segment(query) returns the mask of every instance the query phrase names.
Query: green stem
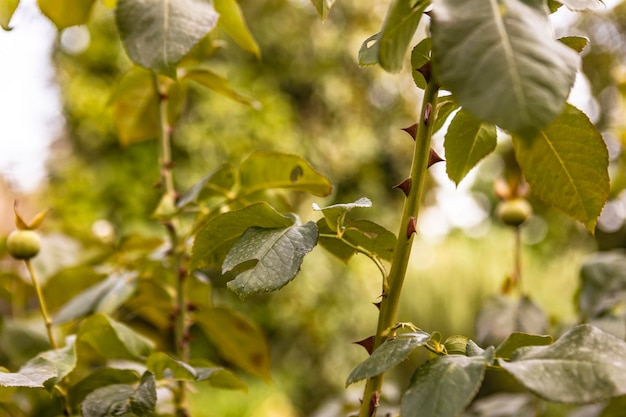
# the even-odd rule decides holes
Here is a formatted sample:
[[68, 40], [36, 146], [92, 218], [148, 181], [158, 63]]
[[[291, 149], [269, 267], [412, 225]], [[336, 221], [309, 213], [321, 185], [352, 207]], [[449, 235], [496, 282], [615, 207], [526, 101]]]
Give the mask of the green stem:
[[513, 271], [511, 279], [513, 289], [519, 293], [522, 293], [521, 282], [522, 269], [521, 254], [521, 229], [519, 225], [514, 228], [514, 254]]
[[52, 329], [52, 321], [48, 313], [44, 297], [33, 267], [29, 259], [26, 259], [25, 263], [31, 277], [32, 282], [36, 292], [38, 298], [41, 314], [44, 320], [45, 325], [49, 341], [52, 349], [57, 349], [58, 347], [55, 340]]
[[[412, 245], [413, 235], [412, 228], [417, 220], [423, 188], [429, 161], [431, 139], [436, 115], [438, 92], [438, 85], [431, 79], [425, 89], [420, 118], [418, 125], [410, 178], [411, 184], [404, 206], [403, 214], [388, 280], [388, 288], [381, 301], [377, 330], [375, 338], [374, 349], [379, 346], [390, 336], [389, 331], [397, 321], [397, 314], [402, 287], [406, 273]], [[383, 373], [367, 380], [360, 410], [359, 417], [372, 417], [376, 415], [383, 379]]]
[[[183, 255], [179, 247], [180, 243], [176, 228], [170, 219], [162, 221], [167, 231], [171, 247], [171, 263], [176, 275], [176, 295], [174, 331], [176, 355], [184, 362], [188, 362], [189, 357], [187, 319], [187, 310], [185, 294], [185, 286], [187, 271], [183, 264]], [[172, 154], [171, 147], [172, 126], [169, 124], [167, 111], [168, 103], [168, 97], [159, 82], [158, 75], [154, 74], [154, 86], [159, 97], [160, 125], [160, 146], [161, 158], [160, 162], [161, 174], [161, 181], [164, 188], [164, 196], [174, 205], [178, 196], [174, 183]], [[185, 417], [189, 415], [186, 403], [186, 387], [184, 382], [179, 381], [174, 391], [174, 398], [177, 417]]]

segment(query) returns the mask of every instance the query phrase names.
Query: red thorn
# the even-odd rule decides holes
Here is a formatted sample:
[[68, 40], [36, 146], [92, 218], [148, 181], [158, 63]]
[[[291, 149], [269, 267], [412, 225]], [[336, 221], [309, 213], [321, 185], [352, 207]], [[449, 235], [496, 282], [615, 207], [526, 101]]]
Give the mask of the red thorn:
[[429, 155], [428, 167], [430, 167], [436, 163], [444, 161], [443, 157], [442, 159], [431, 147]]
[[371, 355], [373, 351], [374, 347], [375, 336], [370, 336], [360, 341], [352, 342], [361, 346], [366, 349], [367, 352]]
[[430, 82], [431, 74], [431, 65], [430, 61], [426, 62], [422, 67], [414, 69], [419, 72], [423, 75], [423, 76], [427, 83]]
[[414, 124], [406, 128], [403, 128], [402, 130], [408, 133], [413, 139], [414, 141], [416, 138], [417, 128], [417, 124]]
[[411, 178], [408, 178], [393, 187], [393, 188], [402, 190], [407, 198], [408, 196], [410, 191], [411, 185]]
[[379, 311], [381, 307], [381, 303], [383, 302], [375, 302], [377, 303], [373, 303], [376, 308], [377, 306], [377, 308]]
[[379, 403], [380, 397], [380, 393], [381, 392], [377, 391], [371, 394], [369, 405], [369, 413], [370, 417], [371, 417], [375, 416], [377, 408], [380, 406], [380, 401]]
[[416, 217], [412, 216], [409, 220], [409, 222], [407, 226], [407, 239], [409, 239], [412, 235], [413, 234], [417, 232], [416, 223]]
[[423, 118], [425, 126], [426, 125], [428, 125], [432, 112], [432, 104], [427, 102], [424, 110], [424, 114]]

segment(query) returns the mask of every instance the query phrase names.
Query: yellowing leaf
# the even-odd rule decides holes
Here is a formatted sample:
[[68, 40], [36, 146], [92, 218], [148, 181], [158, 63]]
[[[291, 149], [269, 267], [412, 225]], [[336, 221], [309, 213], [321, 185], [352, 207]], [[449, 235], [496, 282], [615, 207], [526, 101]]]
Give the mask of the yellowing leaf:
[[41, 11], [47, 17], [56, 25], [59, 30], [68, 27], [87, 23], [94, 1], [95, 0], [38, 0], [38, 4]]
[[11, 27], [9, 25], [11, 19], [19, 3], [19, 0], [3, 0], [0, 4], [0, 26], [5, 30], [11, 30]]
[[261, 54], [260, 50], [247, 25], [244, 19], [241, 9], [236, 0], [213, 0], [213, 5], [220, 16], [218, 21], [218, 25], [223, 28], [226, 33], [242, 48], [254, 54], [260, 59]]

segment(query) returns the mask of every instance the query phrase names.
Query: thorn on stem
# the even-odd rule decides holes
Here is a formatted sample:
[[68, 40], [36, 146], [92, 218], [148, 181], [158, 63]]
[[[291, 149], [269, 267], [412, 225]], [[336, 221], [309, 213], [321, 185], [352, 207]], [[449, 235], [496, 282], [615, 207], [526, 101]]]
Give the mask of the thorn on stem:
[[377, 302], [372, 304], [375, 306], [380, 312], [382, 302]]
[[442, 159], [431, 147], [429, 155], [428, 168], [437, 163], [440, 162], [444, 161], [443, 157]]
[[369, 414], [371, 417], [375, 416], [377, 408], [380, 406], [380, 392], [377, 391], [371, 394], [369, 405]]
[[419, 68], [415, 69], [422, 74], [427, 83], [430, 82], [431, 76], [431, 62], [429, 61]]
[[413, 139], [414, 141], [416, 138], [417, 128], [417, 124], [414, 124], [406, 128], [403, 128], [402, 130], [408, 133]]
[[407, 227], [407, 239], [411, 238], [412, 235], [417, 232], [416, 223], [417, 220], [415, 216], [412, 216], [409, 220]]
[[361, 346], [366, 349], [367, 352], [371, 355], [373, 351], [374, 346], [375, 336], [370, 336], [360, 341], [352, 342]]
[[402, 190], [407, 198], [408, 196], [410, 191], [411, 185], [411, 178], [407, 178], [400, 183], [394, 186], [393, 188]]

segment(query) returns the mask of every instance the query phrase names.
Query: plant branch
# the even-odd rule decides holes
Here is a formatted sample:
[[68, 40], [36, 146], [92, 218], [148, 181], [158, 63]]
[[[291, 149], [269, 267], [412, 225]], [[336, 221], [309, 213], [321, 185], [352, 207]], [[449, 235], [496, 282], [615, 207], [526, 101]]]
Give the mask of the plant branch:
[[44, 320], [48, 338], [52, 349], [57, 349], [58, 347], [53, 334], [52, 327], [52, 321], [47, 311], [46, 303], [34, 269], [30, 260], [26, 258], [25, 263], [31, 277], [32, 282], [35, 289], [39, 304], [41, 314]]
[[[401, 292], [409, 260], [423, 188], [429, 161], [431, 139], [436, 115], [438, 92], [438, 86], [435, 81], [431, 79], [425, 89], [420, 118], [417, 129], [416, 140], [410, 177], [411, 185], [404, 205], [403, 214], [388, 280], [388, 290], [383, 294], [374, 345], [374, 349], [381, 345], [389, 336], [389, 331], [397, 320], [397, 314]], [[376, 415], [384, 373], [367, 380], [360, 410], [359, 417], [372, 417]]]

